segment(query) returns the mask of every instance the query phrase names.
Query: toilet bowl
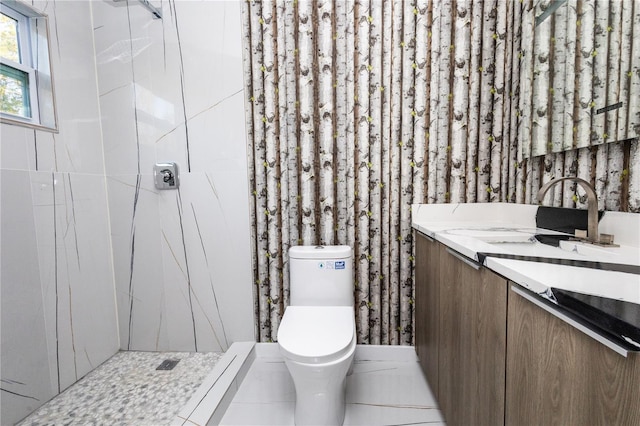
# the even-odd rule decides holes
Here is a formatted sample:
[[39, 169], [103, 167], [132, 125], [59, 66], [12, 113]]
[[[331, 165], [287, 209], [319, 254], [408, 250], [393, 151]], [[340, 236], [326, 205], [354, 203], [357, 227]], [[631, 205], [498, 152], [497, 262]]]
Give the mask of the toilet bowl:
[[286, 310], [278, 331], [278, 343], [286, 365], [293, 380], [296, 392], [295, 425], [342, 425], [344, 419], [345, 405], [346, 375], [353, 361], [356, 345], [354, 310], [352, 306], [290, 306]]
[[350, 246], [296, 246], [289, 249], [290, 303], [286, 309], [278, 329], [277, 338], [281, 353], [294, 384], [296, 395], [294, 419], [296, 425], [342, 425], [345, 413], [346, 377], [353, 361], [356, 345], [353, 287], [353, 255]]

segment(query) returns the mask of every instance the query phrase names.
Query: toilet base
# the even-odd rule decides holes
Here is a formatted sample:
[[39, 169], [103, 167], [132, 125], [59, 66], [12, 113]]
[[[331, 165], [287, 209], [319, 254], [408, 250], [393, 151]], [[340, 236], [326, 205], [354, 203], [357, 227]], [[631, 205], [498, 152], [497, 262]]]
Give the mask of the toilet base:
[[306, 364], [285, 358], [285, 363], [293, 380], [296, 393], [295, 411], [294, 418], [296, 425], [343, 425], [346, 405], [346, 375], [352, 364], [355, 351], [355, 339], [353, 349], [344, 357], [331, 363], [323, 364]]

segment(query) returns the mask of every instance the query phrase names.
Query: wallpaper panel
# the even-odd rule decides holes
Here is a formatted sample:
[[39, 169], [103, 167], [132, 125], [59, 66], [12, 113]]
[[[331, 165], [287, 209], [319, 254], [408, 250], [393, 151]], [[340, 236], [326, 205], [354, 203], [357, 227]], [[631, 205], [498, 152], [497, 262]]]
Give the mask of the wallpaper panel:
[[[522, 161], [518, 159], [523, 102], [520, 98], [522, 46], [521, 20], [532, 2], [424, 0], [328, 0], [288, 2], [276, 0], [245, 2], [243, 10], [251, 187], [252, 191], [252, 235], [254, 243], [255, 313], [260, 341], [273, 341], [289, 295], [287, 250], [291, 245], [346, 244], [354, 248], [357, 342], [377, 344], [411, 344], [413, 340], [413, 244], [410, 223], [411, 203], [494, 202], [536, 203], [537, 188], [554, 176], [573, 174], [585, 178], [599, 189], [600, 208], [640, 212], [638, 189], [640, 170], [637, 140], [552, 154]], [[557, 188], [547, 202], [559, 206], [586, 208], [586, 195], [572, 184]]]

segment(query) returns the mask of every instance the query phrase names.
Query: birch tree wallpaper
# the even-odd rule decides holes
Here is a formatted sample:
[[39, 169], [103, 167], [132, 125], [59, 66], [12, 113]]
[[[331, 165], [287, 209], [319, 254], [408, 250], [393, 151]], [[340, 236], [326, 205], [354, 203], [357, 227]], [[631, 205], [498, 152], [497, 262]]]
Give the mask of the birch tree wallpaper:
[[[637, 110], [621, 126], [628, 132], [623, 142], [598, 144], [526, 158], [519, 154], [524, 138], [529, 138], [537, 119], [520, 89], [537, 69], [534, 60], [523, 66], [529, 40], [522, 35], [523, 17], [535, 7], [532, 1], [479, 0], [265, 0], [244, 2], [245, 81], [248, 86], [247, 112], [253, 223], [256, 335], [259, 341], [275, 341], [279, 322], [289, 301], [287, 250], [293, 245], [346, 244], [354, 249], [356, 317], [358, 343], [404, 345], [413, 344], [413, 246], [410, 205], [414, 203], [481, 202], [535, 203], [537, 188], [555, 176], [577, 175], [596, 185], [601, 209], [640, 212], [640, 156], [637, 138], [640, 120]], [[626, 53], [628, 89], [640, 99], [640, 1], [623, 0], [628, 5], [596, 18], [594, 14], [579, 15], [583, 23], [632, 40], [632, 49]], [[554, 206], [586, 208], [586, 196], [574, 186], [568, 183], [553, 195]], [[593, 43], [582, 43], [583, 55], [593, 55]]]

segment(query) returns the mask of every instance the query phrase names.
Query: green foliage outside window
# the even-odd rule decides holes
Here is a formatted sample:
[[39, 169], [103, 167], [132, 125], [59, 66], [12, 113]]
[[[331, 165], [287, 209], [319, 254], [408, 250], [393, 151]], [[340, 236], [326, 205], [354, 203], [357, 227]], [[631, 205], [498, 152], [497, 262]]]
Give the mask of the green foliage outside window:
[[28, 74], [19, 70], [13, 68], [4, 64], [0, 64], [0, 109], [4, 112], [25, 117], [30, 117], [29, 88], [29, 83]]
[[[29, 86], [29, 78], [28, 74], [4, 63], [0, 64], [0, 110], [3, 112], [24, 117], [30, 117]], [[4, 14], [0, 14], [0, 57], [4, 60], [8, 60], [17, 63], [21, 63], [21, 58], [18, 37], [18, 22], [11, 17]]]
[[17, 63], [20, 63], [20, 53], [18, 43], [18, 22], [14, 19], [4, 14], [0, 14], [0, 57], [8, 59]]

